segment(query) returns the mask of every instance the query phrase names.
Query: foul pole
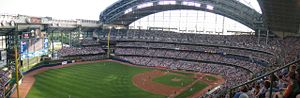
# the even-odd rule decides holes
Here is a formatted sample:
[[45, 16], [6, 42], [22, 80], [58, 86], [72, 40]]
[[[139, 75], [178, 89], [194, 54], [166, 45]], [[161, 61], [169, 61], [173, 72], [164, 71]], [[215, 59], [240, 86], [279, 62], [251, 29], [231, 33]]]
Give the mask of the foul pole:
[[18, 53], [18, 48], [17, 50], [18, 46], [16, 41], [14, 48], [15, 52], [15, 68], [16, 78], [16, 82], [17, 94], [17, 98], [20, 98], [19, 93], [19, 66]]

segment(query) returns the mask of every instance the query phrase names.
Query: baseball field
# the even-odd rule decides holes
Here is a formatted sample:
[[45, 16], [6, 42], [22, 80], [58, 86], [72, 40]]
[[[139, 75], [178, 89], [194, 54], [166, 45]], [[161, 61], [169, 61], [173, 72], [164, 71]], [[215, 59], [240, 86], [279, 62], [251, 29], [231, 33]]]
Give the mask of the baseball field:
[[[191, 74], [175, 72], [164, 71], [155, 69], [145, 68], [133, 66], [116, 62], [100, 62], [96, 63], [82, 64], [77, 64], [70, 66], [57, 69], [50, 69], [44, 72], [34, 75], [35, 81], [29, 92], [25, 98], [164, 98], [171, 97], [182, 98], [191, 97], [205, 88], [209, 86], [209, 83], [196, 78]], [[209, 79], [206, 80], [209, 82]]]

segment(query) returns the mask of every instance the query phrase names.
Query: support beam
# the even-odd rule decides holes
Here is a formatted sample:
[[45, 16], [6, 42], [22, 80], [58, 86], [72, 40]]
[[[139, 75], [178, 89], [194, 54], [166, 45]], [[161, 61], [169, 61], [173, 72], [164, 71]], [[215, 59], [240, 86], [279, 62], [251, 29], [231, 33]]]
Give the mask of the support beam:
[[61, 47], [64, 48], [63, 45], [63, 32], [65, 31], [61, 32], [60, 31], [61, 41], [60, 39], [61, 43]]
[[266, 41], [266, 46], [268, 44], [269, 34], [269, 30], [267, 30]]
[[71, 39], [72, 41], [72, 32], [69, 32], [69, 46], [72, 46]]
[[54, 31], [51, 31], [51, 42], [52, 50], [51, 48], [52, 52], [51, 50], [52, 54], [52, 59], [54, 56]]
[[260, 44], [260, 39], [261, 37], [260, 33], [261, 35], [261, 30], [259, 28], [257, 35], [258, 33], [258, 44]]

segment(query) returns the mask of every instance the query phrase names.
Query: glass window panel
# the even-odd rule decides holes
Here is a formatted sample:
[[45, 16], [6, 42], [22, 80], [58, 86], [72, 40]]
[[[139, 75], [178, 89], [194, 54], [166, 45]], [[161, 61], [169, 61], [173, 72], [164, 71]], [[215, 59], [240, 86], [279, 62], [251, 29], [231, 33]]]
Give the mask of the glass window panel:
[[[246, 26], [238, 22], [233, 20], [226, 17], [224, 19], [224, 23], [223, 20], [223, 16], [209, 12], [190, 10], [171, 10], [173, 11], [169, 11], [161, 12], [147, 16], [133, 23], [129, 26], [131, 26], [135, 23], [135, 28], [139, 28], [137, 27], [140, 26], [143, 28], [141, 29], [147, 29], [147, 27], [157, 27], [172, 28], [176, 28], [181, 30], [185, 30], [189, 31], [193, 33], [199, 33], [199, 32], [203, 33], [203, 31], [207, 31], [207, 33], [212, 34], [216, 34], [215, 32], [232, 31], [234, 31], [253, 32], [253, 30], [252, 30]], [[197, 30], [198, 32], [195, 31]]]

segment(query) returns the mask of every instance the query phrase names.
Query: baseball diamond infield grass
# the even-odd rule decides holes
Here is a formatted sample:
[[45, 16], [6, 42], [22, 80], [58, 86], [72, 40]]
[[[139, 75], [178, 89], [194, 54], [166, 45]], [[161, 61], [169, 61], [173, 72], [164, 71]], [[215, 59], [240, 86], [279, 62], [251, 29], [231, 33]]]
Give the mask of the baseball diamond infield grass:
[[[196, 79], [191, 78], [187, 78], [189, 77], [182, 75], [184, 76], [179, 75], [181, 76], [173, 74], [172, 74], [169, 74], [159, 77], [156, 78], [152, 81], [156, 82], [171, 86], [178, 87], [185, 87], [185, 86], [190, 84]], [[171, 79], [176, 79], [179, 81], [175, 81]]]
[[145, 91], [139, 88], [135, 87], [131, 80], [133, 76], [139, 73], [143, 73], [144, 72], [154, 70], [152, 69], [147, 69], [128, 66], [119, 63], [111, 62], [99, 62], [101, 63], [85, 64], [79, 64], [64, 68], [58, 69], [53, 69], [42, 73], [35, 76], [36, 80], [33, 86], [28, 94], [25, 98], [166, 98], [166, 96], [158, 95]]
[[200, 81], [199, 81], [190, 88], [186, 90], [174, 98], [187, 98], [187, 97], [192, 95], [197, 92], [202, 90], [203, 89], [208, 86], [208, 84]]
[[215, 77], [207, 75], [208, 76], [203, 77], [210, 81], [215, 81], [219, 80]]

